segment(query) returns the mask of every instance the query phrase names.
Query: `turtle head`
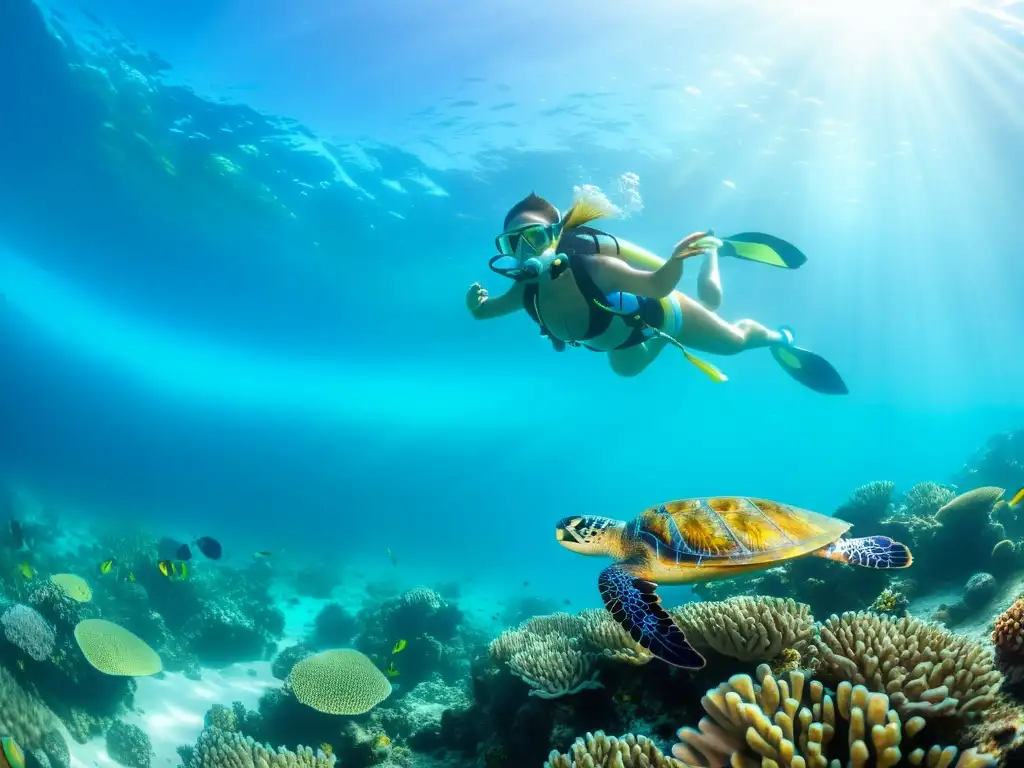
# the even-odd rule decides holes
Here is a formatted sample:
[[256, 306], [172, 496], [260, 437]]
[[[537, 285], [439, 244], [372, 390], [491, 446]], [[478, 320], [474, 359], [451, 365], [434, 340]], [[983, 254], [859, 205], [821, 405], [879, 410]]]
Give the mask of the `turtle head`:
[[564, 517], [556, 524], [556, 539], [565, 548], [584, 555], [605, 556], [612, 555], [617, 551], [624, 525], [622, 521], [600, 516], [577, 516]]

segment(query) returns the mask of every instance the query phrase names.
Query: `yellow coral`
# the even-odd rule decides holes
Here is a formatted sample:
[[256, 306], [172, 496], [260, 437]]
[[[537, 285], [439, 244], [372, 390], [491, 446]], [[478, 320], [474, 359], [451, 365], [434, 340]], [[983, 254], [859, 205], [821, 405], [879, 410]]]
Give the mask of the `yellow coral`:
[[992, 650], [935, 624], [911, 617], [896, 618], [867, 612], [849, 612], [839, 616], [833, 615], [819, 627], [820, 675], [831, 681], [843, 680], [866, 686], [872, 692], [889, 694], [896, 710], [903, 716], [918, 714], [927, 717], [961, 714], [983, 710], [994, 701], [1002, 676], [994, 667]]
[[335, 649], [310, 656], [298, 662], [291, 670], [288, 681], [297, 700], [313, 709], [330, 714], [341, 715], [354, 715], [366, 713], [388, 697], [393, 689], [386, 677], [367, 656], [354, 649]]
[[140, 638], [128, 630], [114, 623], [100, 619], [85, 619], [77, 624], [74, 631], [76, 641], [89, 663], [99, 671], [109, 675], [120, 676], [144, 676], [156, 674], [162, 671], [162, 663], [158, 654]]
[[606, 736], [601, 730], [576, 739], [567, 754], [560, 754], [556, 751], [552, 751], [543, 768], [687, 768], [681, 763], [672, 757], [664, 755], [655, 744], [645, 737], [631, 734], [618, 738]]
[[81, 577], [77, 575], [68, 573], [52, 574], [49, 580], [56, 585], [66, 594], [74, 600], [78, 602], [90, 602], [92, 598], [92, 592], [90, 587], [86, 581]]
[[[847, 750], [852, 768], [892, 768], [904, 757], [900, 749], [904, 732], [910, 737], [918, 735], [926, 723], [921, 717], [913, 717], [903, 723], [898, 713], [889, 707], [889, 698], [883, 693], [871, 693], [863, 686], [840, 683], [834, 701], [819, 680], [808, 681], [800, 671], [777, 679], [763, 663], [757, 670], [758, 686], [748, 675], [736, 675], [704, 696], [701, 702], [707, 714], [696, 729], [684, 727], [678, 731], [679, 742], [672, 749], [673, 756], [687, 764], [723, 768], [728, 765], [797, 768], [838, 768], [841, 762], [829, 755]], [[911, 765], [950, 766], [957, 755], [956, 747], [934, 747], [929, 752], [917, 748], [907, 756]], [[996, 765], [993, 758], [970, 749], [962, 754], [956, 768], [982, 768]]]
[[807, 605], [786, 599], [765, 597], [733, 597], [722, 601], [692, 602], [670, 610], [671, 615], [693, 646], [699, 650], [709, 649], [742, 661], [768, 661], [775, 658], [786, 648], [803, 649], [814, 634], [814, 620]]

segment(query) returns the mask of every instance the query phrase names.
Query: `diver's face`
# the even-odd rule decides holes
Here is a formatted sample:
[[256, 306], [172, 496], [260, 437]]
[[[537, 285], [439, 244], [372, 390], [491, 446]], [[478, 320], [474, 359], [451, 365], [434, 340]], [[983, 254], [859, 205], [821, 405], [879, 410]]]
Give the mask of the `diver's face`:
[[556, 540], [564, 547], [571, 551], [586, 555], [604, 555], [607, 530], [617, 523], [613, 519], [595, 516], [572, 516], [561, 519], [556, 526]]
[[509, 226], [505, 230], [506, 234], [521, 230], [529, 231], [530, 236], [524, 237], [520, 236], [514, 238], [515, 246], [513, 252], [509, 254], [517, 259], [521, 263], [530, 258], [544, 252], [546, 244], [551, 244], [551, 231], [545, 228], [552, 226], [544, 217], [534, 213], [522, 213], [509, 222]]

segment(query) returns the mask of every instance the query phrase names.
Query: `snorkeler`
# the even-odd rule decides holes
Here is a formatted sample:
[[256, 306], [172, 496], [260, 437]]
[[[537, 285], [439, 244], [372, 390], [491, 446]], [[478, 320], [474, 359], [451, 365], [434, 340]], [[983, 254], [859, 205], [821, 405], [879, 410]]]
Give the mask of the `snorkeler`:
[[[733, 355], [750, 349], [769, 348], [777, 362], [799, 383], [824, 394], [844, 394], [848, 391], [837, 371], [820, 356], [794, 345], [793, 331], [785, 326], [775, 330], [748, 318], [731, 324], [715, 313], [723, 298], [718, 263], [721, 254], [795, 270], [807, 259], [790, 243], [762, 233], [743, 233], [719, 240], [709, 232], [695, 233], [678, 242], [667, 262], [635, 245], [585, 225], [607, 213], [591, 201], [579, 200], [564, 216], [549, 202], [532, 193], [510, 209], [504, 220], [504, 231], [496, 239], [498, 254], [489, 261], [492, 270], [515, 281], [507, 292], [494, 298], [477, 282], [467, 292], [467, 306], [476, 319], [492, 319], [524, 309], [559, 352], [568, 344], [608, 353], [611, 369], [620, 376], [637, 376], [670, 344], [680, 349], [687, 359], [715, 381], [727, 380], [716, 367], [688, 353], [686, 347], [718, 355]], [[698, 278], [698, 301], [676, 290], [686, 258], [702, 254], [706, 257]]]

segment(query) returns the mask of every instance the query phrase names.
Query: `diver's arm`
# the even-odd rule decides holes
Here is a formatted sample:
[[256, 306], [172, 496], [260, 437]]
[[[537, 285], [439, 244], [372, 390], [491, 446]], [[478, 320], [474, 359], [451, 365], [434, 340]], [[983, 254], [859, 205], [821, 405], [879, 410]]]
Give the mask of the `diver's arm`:
[[517, 281], [506, 293], [494, 298], [490, 298], [487, 293], [478, 283], [474, 283], [467, 297], [467, 304], [474, 319], [490, 319], [510, 314], [524, 307], [524, 294], [526, 283]]
[[595, 283], [603, 293], [621, 292], [658, 299], [668, 296], [675, 288], [681, 278], [683, 270], [683, 259], [671, 258], [655, 271], [637, 270], [616, 257], [602, 255], [593, 258], [591, 274]]
[[[636, 269], [625, 263], [620, 256], [602, 255], [594, 257], [592, 275], [597, 287], [606, 293], [618, 291], [653, 298], [664, 298], [673, 292], [682, 276], [684, 259], [702, 252], [705, 249], [692, 247], [700, 240], [705, 237], [707, 233], [699, 232], [690, 235], [677, 243], [670, 258], [655, 269], [649, 270]], [[642, 257], [644, 261], [652, 258], [657, 262], [657, 257], [632, 244], [626, 244], [631, 250], [627, 257]]]

